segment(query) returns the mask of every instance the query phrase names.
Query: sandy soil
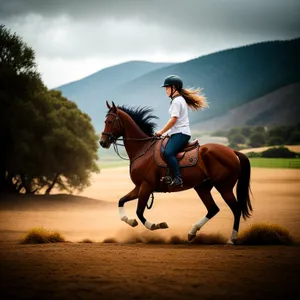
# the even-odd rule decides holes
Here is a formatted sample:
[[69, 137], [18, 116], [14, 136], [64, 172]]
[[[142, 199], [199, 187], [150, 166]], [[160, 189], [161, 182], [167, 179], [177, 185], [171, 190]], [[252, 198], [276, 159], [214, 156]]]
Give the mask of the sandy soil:
[[[58, 195], [50, 197], [20, 197], [16, 200], [7, 198], [0, 200], [0, 275], [1, 299], [84, 299], [193, 299], [235, 299], [239, 298], [252, 299], [268, 299], [280, 297], [287, 299], [298, 298], [300, 290], [298, 280], [300, 273], [300, 246], [246, 246], [170, 244], [167, 240], [175, 235], [183, 242], [192, 224], [206, 214], [206, 209], [193, 190], [172, 194], [156, 194], [153, 208], [146, 212], [147, 219], [152, 222], [166, 221], [170, 228], [165, 230], [153, 232], [145, 231], [141, 224], [134, 229], [119, 220], [117, 205], [117, 200], [133, 188], [126, 168], [102, 170], [100, 174], [93, 177], [92, 185], [77, 197], [65, 195]], [[287, 227], [298, 243], [300, 242], [300, 170], [295, 170], [252, 169], [252, 187], [254, 212], [252, 218], [241, 222], [241, 231], [251, 224], [262, 222], [274, 223]], [[70, 243], [47, 245], [19, 245], [19, 239], [28, 229], [39, 226], [60, 230]], [[213, 197], [222, 211], [202, 229], [200, 235], [219, 234], [226, 240], [229, 236], [232, 228], [233, 216], [217, 191], [213, 190]], [[136, 201], [125, 206], [127, 214], [131, 217], [135, 217]], [[96, 242], [91, 244], [77, 243], [86, 237]], [[119, 242], [110, 244], [102, 243], [107, 237]], [[133, 243], [137, 237], [146, 237], [143, 243]]]

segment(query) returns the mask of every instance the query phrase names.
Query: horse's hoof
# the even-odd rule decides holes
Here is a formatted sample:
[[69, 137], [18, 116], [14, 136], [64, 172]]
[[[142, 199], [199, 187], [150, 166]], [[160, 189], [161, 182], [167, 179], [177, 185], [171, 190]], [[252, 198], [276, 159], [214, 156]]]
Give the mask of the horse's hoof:
[[227, 243], [229, 245], [235, 245], [235, 240], [228, 240]]
[[136, 219], [130, 219], [128, 220], [127, 221], [127, 222], [130, 226], [135, 227], [138, 225], [138, 221], [137, 223]]
[[190, 242], [197, 236], [195, 235], [188, 234], [188, 242]]
[[151, 231], [156, 230], [160, 228], [159, 225], [160, 224], [152, 224], [151, 228], [150, 229]]
[[166, 222], [161, 222], [163, 223], [159, 223], [158, 225], [160, 229], [164, 229], [169, 228]]

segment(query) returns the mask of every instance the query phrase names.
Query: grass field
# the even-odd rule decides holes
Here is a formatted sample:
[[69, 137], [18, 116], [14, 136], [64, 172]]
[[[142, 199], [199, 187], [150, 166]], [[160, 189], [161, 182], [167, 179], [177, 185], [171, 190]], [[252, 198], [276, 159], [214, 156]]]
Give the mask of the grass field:
[[[287, 158], [250, 158], [251, 167], [266, 168], [287, 168], [300, 169], [300, 158], [289, 159]], [[129, 166], [129, 162], [128, 161], [124, 161], [120, 159], [121, 160], [110, 160], [98, 162], [98, 165], [100, 169], [116, 168], [119, 167]]]
[[285, 158], [250, 158], [251, 167], [270, 168], [287, 168], [300, 169], [300, 158], [291, 158], [293, 159]]

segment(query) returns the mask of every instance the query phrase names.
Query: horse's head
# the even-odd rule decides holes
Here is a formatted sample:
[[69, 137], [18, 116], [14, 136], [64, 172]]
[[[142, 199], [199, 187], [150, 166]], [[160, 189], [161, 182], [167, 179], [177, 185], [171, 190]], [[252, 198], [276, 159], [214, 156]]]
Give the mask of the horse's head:
[[105, 123], [104, 131], [102, 133], [100, 141], [100, 145], [104, 148], [109, 148], [111, 144], [117, 140], [122, 134], [122, 132], [123, 126], [119, 116], [118, 108], [115, 105], [113, 101], [111, 107], [107, 101], [106, 100], [106, 104], [109, 110], [106, 116]]

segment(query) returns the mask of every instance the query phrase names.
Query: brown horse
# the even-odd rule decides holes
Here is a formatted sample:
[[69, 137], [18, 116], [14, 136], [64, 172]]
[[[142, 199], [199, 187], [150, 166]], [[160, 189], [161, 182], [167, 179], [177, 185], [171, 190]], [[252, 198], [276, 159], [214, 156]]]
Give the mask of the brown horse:
[[[130, 160], [130, 176], [135, 188], [119, 200], [119, 211], [121, 220], [133, 227], [138, 225], [136, 219], [129, 219], [126, 215], [124, 209], [124, 203], [138, 198], [137, 211], [137, 216], [147, 229], [152, 230], [168, 228], [166, 223], [153, 224], [145, 219], [144, 212], [150, 196], [153, 192], [163, 192], [167, 191], [162, 187], [162, 179], [166, 174], [167, 169], [158, 165], [154, 157], [157, 143], [160, 139], [152, 135], [156, 124], [151, 121], [157, 117], [151, 115], [152, 110], [148, 108], [139, 108], [135, 109], [122, 106], [117, 108], [113, 102], [111, 107], [107, 101], [106, 103], [109, 110], [106, 116], [104, 131], [101, 136], [100, 145], [104, 148], [109, 148], [112, 143], [116, 143], [118, 138], [123, 137], [124, 145]], [[188, 235], [188, 241], [191, 241], [202, 226], [219, 212], [219, 208], [214, 201], [211, 194], [211, 190], [214, 186], [233, 212], [234, 218], [233, 230], [228, 243], [232, 244], [236, 241], [239, 228], [241, 213], [245, 219], [251, 216], [252, 207], [249, 196], [250, 188], [250, 162], [246, 155], [223, 145], [208, 143], [197, 148], [199, 160], [193, 166], [181, 168], [181, 173], [184, 183], [182, 187], [174, 187], [168, 188], [168, 192], [176, 192], [194, 188], [206, 207], [208, 212], [203, 218], [193, 225]], [[237, 182], [237, 201], [232, 189]]]

